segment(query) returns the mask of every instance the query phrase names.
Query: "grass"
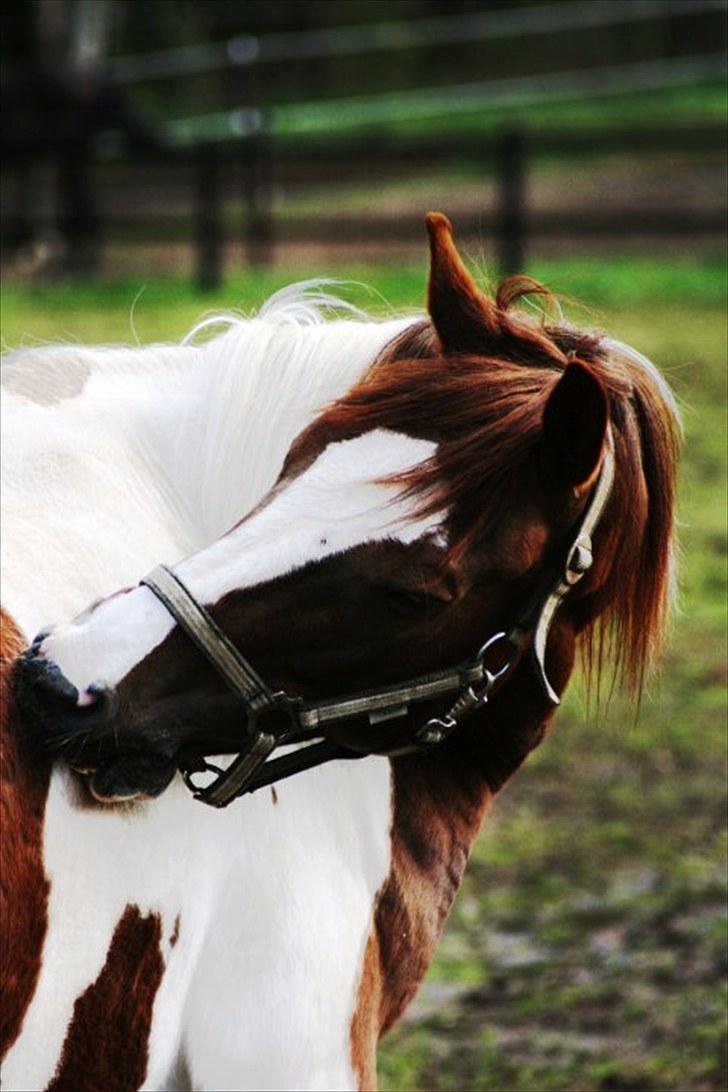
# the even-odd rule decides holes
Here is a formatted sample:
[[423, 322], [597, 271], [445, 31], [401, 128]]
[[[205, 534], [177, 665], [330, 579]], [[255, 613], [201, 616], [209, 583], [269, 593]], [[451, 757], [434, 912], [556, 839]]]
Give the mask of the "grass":
[[[661, 681], [643, 702], [638, 721], [618, 696], [606, 709], [588, 709], [578, 680], [572, 687], [553, 734], [501, 795], [479, 840], [441, 947], [417, 1000], [379, 1052], [384, 1092], [427, 1089], [578, 1090], [598, 1092], [725, 1089], [726, 936], [725, 929], [725, 601], [726, 579], [725, 470], [726, 340], [724, 310], [725, 267], [719, 260], [696, 263], [626, 259], [536, 263], [532, 271], [588, 307], [571, 309], [577, 321], [597, 323], [651, 355], [669, 377], [684, 408], [686, 436], [681, 476], [681, 607], [665, 654]], [[9, 345], [28, 339], [133, 340], [130, 311], [141, 284], [38, 287], [6, 285], [3, 295], [3, 337]], [[149, 282], [136, 304], [133, 324], [142, 340], [179, 338], [209, 305], [251, 309], [288, 277], [278, 273], [236, 276], [215, 301], [196, 295], [184, 282]], [[420, 305], [423, 269], [353, 270], [352, 277], [373, 284], [396, 309]], [[358, 287], [353, 294], [363, 304], [379, 300]]]
[[[298, 268], [294, 271], [283, 269], [238, 271], [228, 278], [223, 288], [213, 296], [201, 295], [188, 278], [161, 279], [157, 277], [80, 283], [66, 282], [45, 285], [6, 281], [1, 288], [2, 346], [12, 348], [32, 341], [130, 342], [180, 339], [208, 309], [237, 309], [250, 314], [275, 290], [296, 280], [322, 275], [322, 269], [307, 271]], [[529, 271], [564, 296], [582, 302], [574, 311], [575, 321], [593, 325], [610, 321], [612, 312], [624, 313], [626, 323], [635, 307], [641, 310], [634, 324], [638, 342], [643, 327], [654, 325], [646, 311], [677, 307], [690, 318], [697, 307], [696, 323], [715, 326], [715, 314], [706, 317], [706, 309], [721, 307], [726, 293], [726, 264], [722, 257], [706, 257], [698, 261], [611, 257], [594, 261], [585, 258], [535, 261]], [[424, 306], [425, 264], [399, 265], [376, 267], [354, 267], [335, 273], [347, 298], [370, 311], [405, 310]], [[496, 278], [487, 267], [482, 272], [485, 280]], [[690, 348], [682, 341], [690, 360]], [[657, 348], [665, 348], [665, 337]]]

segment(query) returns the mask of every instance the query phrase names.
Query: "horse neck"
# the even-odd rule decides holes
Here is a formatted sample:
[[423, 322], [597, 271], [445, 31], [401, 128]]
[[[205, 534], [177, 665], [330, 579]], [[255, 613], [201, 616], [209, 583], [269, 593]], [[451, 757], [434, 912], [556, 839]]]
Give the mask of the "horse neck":
[[[352, 1037], [360, 1066], [366, 1071], [367, 1045], [371, 1040], [373, 1018], [379, 1034], [394, 1023], [413, 996], [429, 964], [455, 898], [471, 849], [494, 797], [542, 739], [554, 714], [554, 707], [545, 699], [528, 657], [517, 668], [511, 680], [486, 709], [465, 719], [460, 730], [435, 752], [422, 756], [401, 756], [392, 759], [391, 872], [380, 890], [365, 956]], [[559, 691], [565, 686], [573, 666], [574, 642], [570, 624], [557, 618], [550, 643], [549, 672]]]

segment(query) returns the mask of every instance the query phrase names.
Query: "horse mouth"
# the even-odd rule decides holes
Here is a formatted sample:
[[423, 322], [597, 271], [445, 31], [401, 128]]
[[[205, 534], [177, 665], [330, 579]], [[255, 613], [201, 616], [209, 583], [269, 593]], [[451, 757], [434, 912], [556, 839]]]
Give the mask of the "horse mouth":
[[130, 735], [122, 728], [119, 694], [114, 688], [94, 683], [81, 693], [62, 673], [58, 665], [42, 656], [36, 648], [31, 648], [18, 659], [13, 667], [12, 685], [22, 728], [38, 753], [64, 759], [83, 778], [92, 796], [102, 803], [116, 803], [159, 796], [169, 784], [177, 769], [176, 759], [170, 753], [127, 753], [120, 756], [117, 745], [120, 735]]
[[167, 788], [177, 771], [176, 762], [147, 755], [132, 755], [111, 761], [87, 772], [84, 776], [89, 792], [98, 802], [106, 804], [116, 804], [156, 798]]

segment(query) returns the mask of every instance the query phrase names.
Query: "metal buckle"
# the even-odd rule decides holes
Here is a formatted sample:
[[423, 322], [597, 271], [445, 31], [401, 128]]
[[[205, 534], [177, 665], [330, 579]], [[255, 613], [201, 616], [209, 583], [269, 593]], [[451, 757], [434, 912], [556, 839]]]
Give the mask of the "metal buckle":
[[276, 739], [273, 735], [263, 732], [257, 732], [249, 746], [237, 756], [226, 770], [221, 770], [219, 776], [207, 786], [194, 792], [194, 799], [214, 807], [221, 808], [226, 806], [241, 793], [276, 745]]
[[[470, 684], [460, 693], [450, 710], [442, 717], [431, 718], [415, 733], [415, 737], [421, 746], [430, 747], [439, 744], [452, 733], [461, 718], [472, 710], [487, 704], [491, 692], [496, 683], [510, 670], [513, 664], [514, 655], [510, 655], [504, 664], [495, 671], [483, 667], [483, 679], [479, 685]], [[499, 631], [488, 639], [481, 647], [473, 661], [475, 665], [482, 664], [487, 652], [501, 640], [505, 640], [513, 647], [505, 631]]]
[[457, 722], [450, 714], [446, 714], [443, 718], [432, 718], [419, 728], [415, 733], [415, 738], [420, 745], [428, 747], [437, 745], [445, 739], [457, 726]]
[[[201, 757], [187, 760], [179, 767], [184, 780], [196, 800], [217, 807], [224, 807], [243, 791], [258, 769], [266, 760], [275, 747], [286, 742], [291, 735], [290, 727], [297, 725], [296, 709], [300, 703], [282, 692], [273, 693], [272, 698], [258, 709], [249, 709], [246, 735], [243, 748], [227, 769], [222, 768]], [[211, 772], [216, 776], [204, 786], [195, 783], [194, 776]], [[285, 717], [288, 726], [266, 723], [272, 717]]]
[[196, 774], [207, 773], [213, 773], [218, 777], [222, 776], [225, 771], [220, 767], [200, 757], [188, 760], [181, 764], [179, 768], [186, 786], [192, 793], [195, 797], [208, 786], [197, 785], [193, 779]]

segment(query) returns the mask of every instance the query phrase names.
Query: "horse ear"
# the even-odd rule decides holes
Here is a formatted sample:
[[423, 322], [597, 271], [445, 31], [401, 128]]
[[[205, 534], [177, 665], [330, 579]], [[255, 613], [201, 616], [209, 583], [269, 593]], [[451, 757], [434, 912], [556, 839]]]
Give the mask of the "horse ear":
[[483, 352], [489, 340], [498, 334], [499, 326], [496, 306], [480, 290], [466, 268], [453, 242], [452, 226], [448, 218], [440, 212], [429, 212], [425, 219], [429, 237], [431, 261], [428, 288], [428, 310], [444, 351], [454, 353], [466, 353]]
[[569, 364], [551, 393], [544, 412], [541, 445], [543, 470], [547, 480], [584, 491], [592, 485], [601, 465], [609, 414], [607, 393], [601, 382], [591, 369], [579, 362]]

